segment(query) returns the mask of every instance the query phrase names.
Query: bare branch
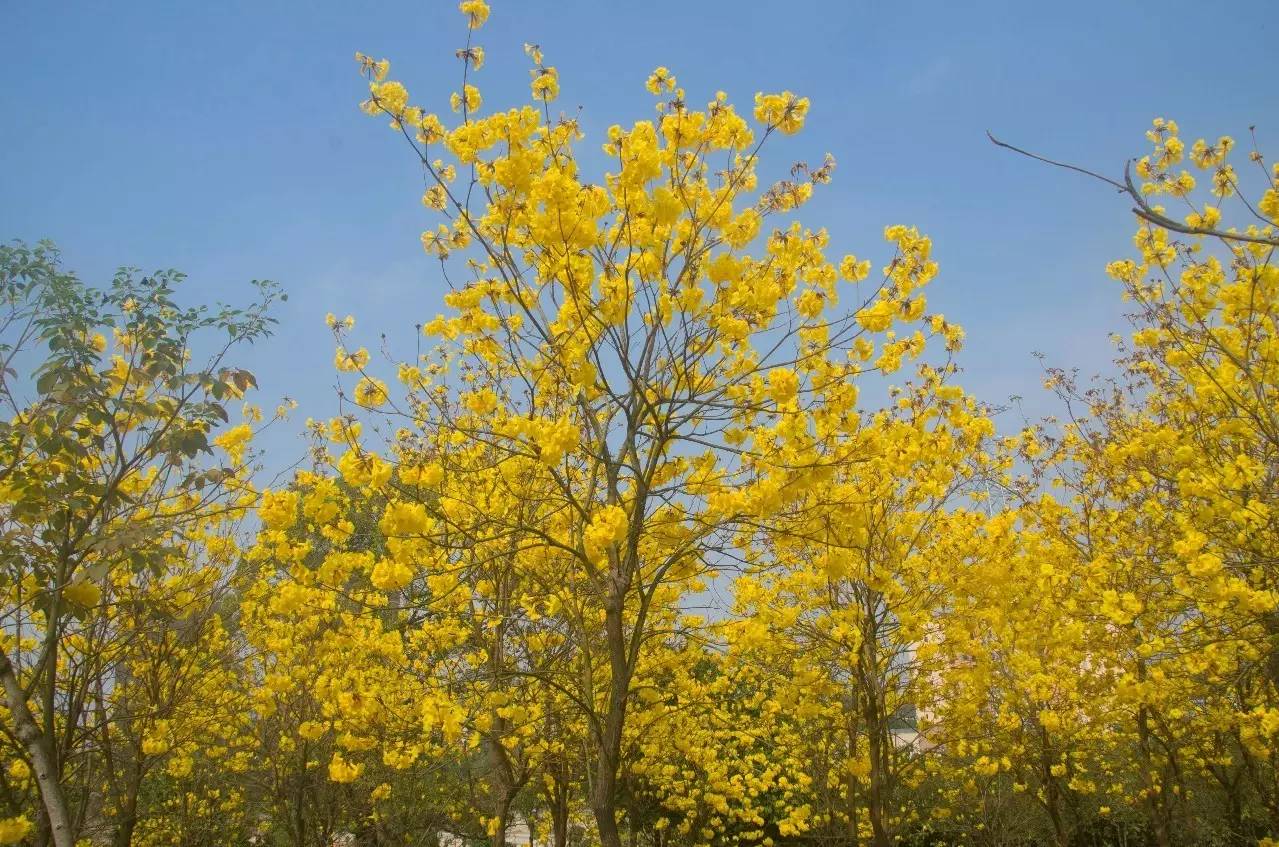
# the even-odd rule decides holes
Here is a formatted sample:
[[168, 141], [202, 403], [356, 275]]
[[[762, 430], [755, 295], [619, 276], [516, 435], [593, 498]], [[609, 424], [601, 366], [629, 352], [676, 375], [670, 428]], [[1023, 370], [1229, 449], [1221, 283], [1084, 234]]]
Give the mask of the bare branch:
[[1188, 235], [1213, 237], [1226, 241], [1237, 241], [1279, 247], [1279, 236], [1260, 236], [1205, 227], [1192, 227], [1168, 217], [1151, 206], [1132, 181], [1131, 174], [1131, 159], [1125, 166], [1123, 183], [1082, 167], [1050, 159], [997, 139], [988, 129], [987, 136], [993, 144], [1046, 164], [1080, 173], [1110, 185], [1121, 193], [1127, 194], [1134, 203], [1133, 213], [1150, 223], [1168, 230]]

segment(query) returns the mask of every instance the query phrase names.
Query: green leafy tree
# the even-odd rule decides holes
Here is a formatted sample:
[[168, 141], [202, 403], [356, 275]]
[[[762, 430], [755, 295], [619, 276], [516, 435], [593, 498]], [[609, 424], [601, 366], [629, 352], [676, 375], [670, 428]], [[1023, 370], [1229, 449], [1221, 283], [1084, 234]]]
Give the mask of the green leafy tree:
[[71, 847], [89, 812], [87, 748], [92, 690], [114, 670], [98, 661], [104, 638], [128, 638], [129, 633], [102, 627], [115, 588], [163, 575], [168, 562], [206, 534], [211, 523], [233, 518], [252, 504], [242, 445], [232, 444], [229, 462], [214, 453], [211, 435], [229, 419], [226, 404], [257, 384], [251, 373], [226, 365], [231, 349], [267, 336], [273, 323], [266, 310], [279, 295], [272, 283], [258, 282], [259, 299], [247, 309], [186, 307], [174, 298], [184, 276], [171, 270], [150, 275], [123, 268], [106, 287], [92, 287], [62, 269], [56, 248], [44, 242], [33, 248], [20, 244], [0, 248], [0, 402], [7, 406], [7, 420], [0, 420], [0, 629], [4, 636], [0, 673], [9, 712], [4, 728], [29, 763], [44, 808], [37, 827], [38, 841]]

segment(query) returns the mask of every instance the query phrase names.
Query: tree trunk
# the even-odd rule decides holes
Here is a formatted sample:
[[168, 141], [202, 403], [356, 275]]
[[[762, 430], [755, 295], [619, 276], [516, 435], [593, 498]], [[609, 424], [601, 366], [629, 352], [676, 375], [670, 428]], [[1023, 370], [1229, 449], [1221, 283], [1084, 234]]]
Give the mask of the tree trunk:
[[503, 795], [496, 804], [494, 818], [496, 826], [491, 837], [491, 847], [506, 847], [506, 841], [511, 802], [510, 795]]
[[551, 818], [551, 847], [567, 847], [569, 818], [567, 772], [567, 767], [562, 760], [556, 759], [548, 772], [550, 779], [548, 783], [544, 783], [544, 792]]
[[889, 741], [885, 700], [875, 650], [878, 636], [875, 620], [877, 601], [866, 604], [861, 647], [858, 654], [858, 674], [861, 683], [862, 715], [867, 734], [867, 749], [870, 765], [867, 795], [868, 817], [872, 830], [870, 844], [874, 847], [890, 847], [893, 843], [888, 822], [889, 751]]
[[567, 847], [568, 841], [568, 831], [569, 817], [567, 804], [556, 803], [551, 806], [552, 826], [552, 847]]
[[135, 755], [134, 761], [129, 774], [129, 782], [126, 787], [124, 801], [119, 808], [117, 825], [112, 840], [113, 847], [130, 847], [137, 820], [137, 802], [142, 774], [142, 755], [139, 750]]
[[1047, 801], [1046, 805], [1054, 832], [1055, 840], [1059, 847], [1068, 847], [1070, 840], [1063, 821], [1056, 784], [1054, 780], [1050, 780], [1046, 788]]
[[882, 731], [882, 722], [872, 694], [868, 693], [865, 698], [865, 715], [868, 728], [868, 752], [870, 759], [869, 788], [867, 793], [868, 815], [872, 831], [870, 844], [874, 847], [891, 847], [892, 843], [886, 820], [886, 802], [885, 791], [887, 776], [885, 769], [887, 757], [883, 748], [885, 744]]
[[136, 824], [136, 796], [130, 800], [132, 807], [128, 812], [128, 816], [118, 823], [112, 841], [112, 847], [130, 847], [132, 841], [132, 837]]
[[629, 686], [629, 666], [626, 641], [622, 621], [622, 598], [615, 593], [606, 607], [605, 621], [611, 674], [608, 708], [599, 742], [596, 770], [596, 780], [592, 793], [591, 803], [602, 847], [622, 847], [616, 812], [616, 785]]
[[306, 847], [307, 821], [305, 811], [306, 774], [305, 767], [309, 744], [305, 743], [301, 746], [302, 759], [299, 770], [294, 778], [295, 785], [293, 793], [291, 813], [296, 847]]
[[59, 780], [59, 773], [43, 734], [28, 706], [12, 664], [7, 654], [0, 654], [0, 680], [3, 684], [7, 702], [14, 724], [15, 735], [24, 746], [32, 760], [34, 774], [41, 798], [49, 823], [51, 840], [56, 847], [73, 847], [74, 841], [65, 798]]
[[1231, 842], [1240, 845], [1247, 843], [1243, 829], [1243, 810], [1242, 799], [1237, 791], [1232, 789], [1228, 793], [1228, 812], [1231, 831]]
[[1059, 788], [1056, 778], [1051, 772], [1052, 764], [1051, 749], [1048, 743], [1047, 730], [1041, 730], [1044, 745], [1041, 758], [1042, 776], [1044, 783], [1044, 805], [1047, 811], [1053, 828], [1056, 844], [1060, 847], [1069, 847], [1070, 839], [1061, 811], [1061, 800]]
[[[1167, 799], [1164, 795], [1164, 780], [1159, 780], [1155, 773], [1150, 741], [1149, 716], [1145, 704], [1138, 706], [1136, 721], [1138, 732], [1138, 747], [1146, 790], [1146, 803], [1148, 814], [1153, 829], [1157, 847], [1169, 847], [1170, 842], [1167, 815]], [[1145, 662], [1140, 660], [1137, 662], [1138, 680], [1143, 681], [1147, 678]]]
[[622, 847], [622, 842], [616, 818], [615, 809], [611, 803], [602, 803], [597, 800], [592, 803], [593, 810], [602, 847]]
[[[847, 834], [849, 847], [859, 847], [860, 843], [858, 792], [858, 786], [859, 780], [846, 767], [845, 780], [847, 787]], [[851, 762], [858, 754], [858, 724], [855, 701], [847, 706], [846, 727], [848, 748], [847, 757]]]

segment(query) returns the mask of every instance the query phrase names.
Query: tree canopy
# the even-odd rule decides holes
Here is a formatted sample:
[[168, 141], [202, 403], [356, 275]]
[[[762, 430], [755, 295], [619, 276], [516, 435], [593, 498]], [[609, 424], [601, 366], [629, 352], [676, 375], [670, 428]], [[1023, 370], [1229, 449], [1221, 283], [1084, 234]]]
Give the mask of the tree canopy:
[[1279, 171], [1254, 147], [1236, 173], [1232, 138], [1184, 143], [1173, 120], [1154, 120], [1149, 151], [1112, 183], [1135, 205], [1134, 253], [1104, 268], [1133, 312], [1111, 376], [1089, 381], [1067, 367], [1045, 366], [1042, 390], [1056, 393], [1059, 417], [1020, 423], [959, 385], [964, 330], [927, 305], [941, 274], [927, 234], [889, 222], [882, 243], [847, 252], [837, 235], [803, 221], [810, 196], [833, 178], [835, 158], [778, 168], [799, 142], [811, 103], [793, 92], [761, 93], [743, 114], [720, 91], [699, 109], [666, 67], [648, 77], [657, 117], [609, 127], [596, 156], [577, 120], [554, 112], [560, 75], [533, 44], [528, 103], [487, 111], [479, 87], [486, 2], [465, 0], [460, 80], [444, 116], [417, 105], [385, 60], [355, 54], [369, 93], [361, 105], [422, 169], [425, 249], [449, 311], [426, 320], [413, 359], [371, 354], [354, 318], [328, 317], [340, 387], [332, 406], [306, 421], [306, 459], [264, 488], [254, 436], [290, 413], [243, 402], [257, 380], [235, 361], [273, 329], [274, 284], [247, 308], [181, 306], [179, 273], [123, 270], [104, 287], [80, 282], [50, 245], [0, 247], [0, 675], [0, 845], [507, 845], [522, 825], [537, 844], [618, 846], [1274, 844], [1279, 836], [1279, 335]]

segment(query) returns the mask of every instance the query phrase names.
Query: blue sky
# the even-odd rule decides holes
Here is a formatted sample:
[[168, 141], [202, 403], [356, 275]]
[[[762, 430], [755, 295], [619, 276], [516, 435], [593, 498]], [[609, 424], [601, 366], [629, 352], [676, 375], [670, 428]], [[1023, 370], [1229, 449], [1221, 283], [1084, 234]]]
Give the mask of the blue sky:
[[[943, 271], [929, 291], [930, 307], [965, 325], [969, 340], [961, 359], [966, 387], [993, 403], [1021, 393], [1031, 415], [1051, 412], [1032, 351], [1091, 373], [1112, 357], [1107, 334], [1124, 328], [1118, 290], [1102, 273], [1105, 263], [1130, 251], [1131, 219], [1120, 199], [1102, 186], [993, 148], [983, 132], [1114, 174], [1144, 148], [1143, 132], [1156, 114], [1177, 118], [1187, 138], [1231, 134], [1243, 142], [1252, 123], [1271, 154], [1279, 153], [1279, 61], [1270, 2], [1231, 2], [1226, 32], [1202, 3], [862, 2], [498, 2], [477, 39], [489, 56], [478, 81], [488, 106], [518, 104], [528, 95], [524, 41], [539, 42], [562, 78], [561, 110], [579, 113], [595, 150], [605, 127], [654, 115], [643, 81], [656, 64], [670, 66], [697, 105], [721, 88], [744, 107], [758, 90], [792, 89], [813, 100], [807, 131], [772, 148], [774, 165], [837, 156], [836, 179], [803, 211], [806, 224], [830, 229], [833, 250], [884, 259], [883, 225], [910, 222], [930, 234]], [[336, 409], [331, 340], [322, 324], [325, 312], [356, 314], [363, 342], [374, 348], [380, 331], [399, 349], [412, 350], [415, 325], [438, 313], [444, 285], [417, 240], [427, 222], [415, 163], [389, 130], [356, 109], [365, 90], [351, 55], [357, 50], [388, 58], [417, 101], [442, 111], [456, 82], [465, 26], [453, 2], [134, 2], [11, 3], [4, 12], [7, 69], [0, 84], [0, 238], [55, 239], [83, 278], [103, 281], [120, 264], [184, 269], [192, 298], [243, 301], [253, 278], [274, 278], [290, 293], [276, 337], [246, 354], [244, 364], [258, 374], [265, 407], [285, 393], [300, 400], [303, 415], [326, 416]], [[286, 453], [302, 444], [274, 436]]]

